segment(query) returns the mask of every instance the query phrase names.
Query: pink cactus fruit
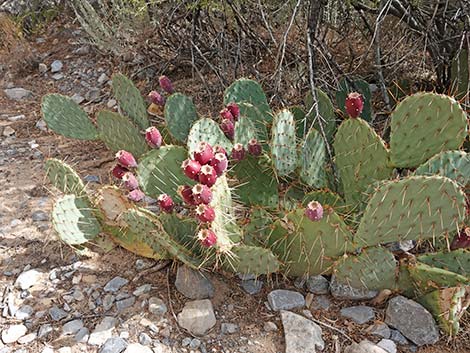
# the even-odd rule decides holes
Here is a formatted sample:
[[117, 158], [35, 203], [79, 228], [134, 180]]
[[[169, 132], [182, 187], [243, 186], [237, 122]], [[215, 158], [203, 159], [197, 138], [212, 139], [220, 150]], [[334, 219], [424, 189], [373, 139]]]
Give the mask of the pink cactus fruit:
[[145, 194], [139, 189], [135, 189], [131, 191], [130, 191], [128, 195], [128, 198], [132, 201], [136, 202], [140, 202], [145, 196]]
[[208, 186], [206, 185], [201, 184], [197, 184], [191, 189], [194, 200], [195, 205], [203, 204], [209, 204], [212, 200], [212, 192]]
[[199, 221], [205, 223], [209, 223], [214, 221], [215, 217], [215, 212], [213, 208], [205, 204], [200, 204], [200, 205], [196, 207], [196, 215]]
[[233, 159], [236, 161], [240, 161], [244, 159], [245, 157], [245, 149], [243, 145], [239, 143], [238, 143], [234, 145], [232, 150], [231, 157]]
[[158, 204], [162, 211], [167, 212], [165, 213], [170, 213], [172, 212], [174, 207], [174, 203], [171, 197], [167, 194], [161, 194], [157, 199]]
[[152, 126], [152, 127], [147, 128], [145, 131], [145, 139], [149, 146], [153, 148], [160, 148], [160, 147], [162, 143], [162, 136], [160, 132], [157, 128]]
[[305, 215], [312, 221], [318, 221], [322, 219], [323, 215], [323, 208], [321, 204], [319, 202], [315, 201], [310, 201], [312, 202], [309, 202], [306, 209], [305, 210]]
[[195, 203], [194, 197], [191, 186], [188, 185], [178, 186], [178, 193], [186, 204], [191, 206], [196, 204]]
[[227, 170], [228, 166], [228, 160], [225, 154], [221, 153], [216, 153], [214, 157], [211, 162], [211, 166], [216, 170], [217, 176], [220, 176]]
[[214, 146], [213, 151], [214, 149], [214, 154], [221, 153], [225, 155], [226, 156], [228, 156], [227, 151], [222, 147], [223, 146], [218, 145]]
[[234, 122], [234, 118], [231, 113], [229, 109], [225, 108], [219, 112], [219, 116], [220, 115], [222, 121], [226, 119], [232, 121], [230, 122]]
[[135, 168], [137, 167], [137, 163], [133, 155], [129, 152], [124, 150], [121, 150], [116, 153], [116, 157], [117, 161], [122, 167], [129, 168]]
[[217, 179], [217, 174], [215, 170], [212, 166], [208, 165], [205, 165], [201, 168], [201, 172], [199, 174], [199, 182], [210, 187], [214, 185]]
[[138, 180], [132, 172], [127, 172], [123, 175], [122, 179], [126, 188], [129, 190], [134, 190], [138, 188], [139, 186]]
[[189, 158], [184, 161], [183, 160], [182, 166], [181, 166], [185, 175], [189, 178], [193, 180], [198, 180], [198, 176], [201, 169], [201, 164], [198, 162]]
[[173, 94], [174, 92], [174, 90], [173, 85], [171, 81], [167, 76], [163, 75], [159, 77], [159, 84], [162, 90], [169, 94]]
[[466, 227], [460, 231], [460, 233], [455, 236], [450, 246], [450, 250], [463, 249], [470, 248], [470, 227]]
[[228, 109], [233, 117], [234, 120], [237, 121], [238, 121], [240, 114], [240, 110], [239, 105], [234, 102], [230, 102], [232, 103], [227, 104], [226, 109]]
[[248, 144], [248, 151], [251, 155], [255, 156], [259, 156], [262, 152], [262, 147], [260, 143], [255, 139], [254, 138], [250, 140]]
[[194, 154], [194, 159], [200, 163], [202, 165], [208, 164], [212, 159], [214, 156], [214, 152], [212, 147], [209, 143], [205, 142], [200, 142], [197, 146], [195, 151]]
[[221, 130], [223, 131], [225, 135], [228, 139], [233, 140], [235, 132], [235, 126], [232, 120], [227, 119], [223, 119], [220, 125]]
[[121, 180], [125, 173], [129, 171], [127, 168], [120, 166], [122, 165], [117, 164], [112, 170], [112, 175], [116, 178]]
[[351, 118], [357, 118], [362, 112], [364, 104], [362, 96], [359, 93], [355, 92], [351, 92], [353, 93], [349, 93], [346, 99], [345, 105], [346, 111]]
[[205, 247], [209, 248], [215, 245], [217, 241], [217, 237], [215, 233], [212, 230], [208, 229], [204, 229], [200, 230], [197, 236], [197, 237], [201, 243], [202, 246]]
[[164, 106], [166, 102], [166, 101], [165, 97], [158, 92], [156, 91], [151, 91], [148, 95], [150, 102], [156, 105], [160, 106]]

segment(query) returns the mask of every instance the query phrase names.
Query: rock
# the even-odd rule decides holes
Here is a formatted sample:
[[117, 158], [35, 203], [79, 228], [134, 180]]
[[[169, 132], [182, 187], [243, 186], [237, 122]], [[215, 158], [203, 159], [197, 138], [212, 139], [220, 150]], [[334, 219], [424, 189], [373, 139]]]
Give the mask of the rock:
[[113, 108], [117, 105], [117, 101], [115, 99], [110, 99], [107, 103], [106, 105], [108, 106], [106, 107], [110, 109]]
[[359, 324], [363, 324], [375, 318], [375, 313], [372, 307], [364, 306], [360, 305], [362, 306], [355, 306], [341, 309], [340, 314], [344, 317], [348, 318]]
[[47, 132], [47, 125], [45, 121], [42, 118], [38, 120], [35, 125], [36, 127], [37, 128], [42, 131]]
[[274, 332], [278, 330], [278, 329], [277, 325], [274, 322], [268, 321], [264, 323], [263, 327], [264, 331], [269, 332]]
[[199, 272], [192, 269], [185, 265], [180, 265], [178, 268], [175, 283], [176, 289], [182, 294], [186, 297], [190, 299], [203, 299], [212, 298], [214, 294], [214, 288], [210, 280]]
[[95, 328], [93, 332], [90, 335], [88, 342], [91, 345], [100, 346], [108, 340], [112, 335], [113, 330], [118, 323], [118, 321], [115, 317], [106, 316]]
[[182, 311], [178, 314], [177, 319], [179, 325], [187, 330], [194, 335], [201, 336], [203, 335], [216, 324], [216, 320], [213, 309], [212, 304], [210, 300], [204, 299], [206, 300], [199, 300], [187, 302], [184, 307]]
[[88, 182], [89, 183], [101, 183], [100, 177], [96, 175], [87, 175], [83, 177], [84, 181]]
[[49, 217], [47, 213], [41, 210], [36, 210], [38, 211], [33, 212], [31, 216], [32, 220], [36, 222], [43, 221], [48, 221], [49, 219]]
[[75, 299], [77, 301], [81, 301], [85, 299], [85, 297], [82, 292], [81, 290], [77, 289], [73, 292], [73, 299]]
[[260, 292], [263, 286], [263, 281], [256, 279], [251, 279], [249, 280], [244, 280], [241, 282], [241, 286], [245, 292], [251, 295], [254, 295]]
[[406, 240], [404, 241], [394, 242], [386, 244], [385, 245], [390, 251], [395, 252], [407, 252], [414, 248], [416, 244], [416, 240]]
[[48, 70], [48, 69], [47, 65], [43, 63], [39, 63], [38, 67], [39, 73], [43, 74], [47, 72]]
[[376, 324], [371, 325], [367, 330], [370, 334], [382, 337], [382, 338], [389, 339], [391, 335], [391, 331], [389, 327], [384, 323], [374, 323]]
[[325, 345], [322, 336], [322, 330], [317, 324], [301, 316], [291, 312], [283, 310], [281, 310], [281, 318], [284, 329], [285, 340], [286, 348], [285, 353], [314, 353], [318, 350], [323, 350]]
[[189, 346], [192, 349], [196, 349], [200, 347], [202, 342], [197, 338], [193, 338], [190, 343]]
[[53, 349], [49, 347], [45, 347], [42, 351], [41, 353], [54, 353], [54, 350]]
[[28, 305], [24, 305], [18, 309], [14, 314], [17, 319], [22, 320], [30, 319], [34, 311], [32, 307]]
[[116, 276], [105, 285], [104, 290], [104, 291], [113, 293], [118, 291], [129, 282], [128, 280], [119, 276]]
[[311, 307], [315, 310], [328, 310], [331, 304], [330, 299], [325, 295], [318, 295], [320, 296], [315, 296], [312, 301]]
[[21, 100], [32, 97], [32, 92], [23, 88], [6, 88], [8, 89], [4, 89], [4, 91], [6, 95], [9, 99], [16, 100]]
[[181, 345], [184, 347], [190, 346], [189, 345], [191, 342], [192, 338], [190, 337], [186, 337], [182, 340]]
[[52, 75], [52, 78], [55, 80], [60, 80], [64, 78], [64, 74], [60, 73], [56, 73]]
[[22, 114], [20, 115], [19, 115], [8, 117], [8, 121], [15, 122], [20, 121], [25, 119], [26, 117], [26, 116]]
[[76, 334], [74, 338], [76, 342], [81, 343], [85, 343], [88, 341], [89, 337], [89, 332], [88, 328], [84, 327], [82, 327]]
[[28, 344], [32, 342], [37, 338], [37, 334], [34, 332], [29, 334], [28, 334], [21, 337], [17, 340], [18, 343], [24, 345]]
[[418, 346], [433, 344], [439, 340], [439, 330], [431, 314], [421, 305], [413, 301], [402, 296], [397, 296], [389, 301], [386, 311], [385, 323], [398, 330], [407, 338]]
[[51, 65], [51, 72], [54, 73], [59, 72], [61, 71], [63, 67], [63, 63], [59, 60], [54, 60]]
[[382, 348], [389, 353], [397, 353], [397, 348], [395, 342], [391, 340], [387, 339], [383, 339], [377, 343], [377, 347], [378, 346]]
[[8, 344], [16, 342], [19, 338], [25, 335], [27, 331], [27, 327], [25, 325], [19, 324], [17, 325], [12, 325], [2, 331], [1, 336], [3, 343]]
[[239, 331], [239, 327], [237, 324], [229, 323], [222, 323], [221, 326], [221, 333], [224, 334], [233, 334]]
[[279, 289], [271, 291], [268, 295], [268, 302], [272, 310], [276, 311], [283, 310], [288, 310], [296, 308], [305, 307], [305, 300], [302, 294], [294, 291], [288, 290]]
[[71, 347], [62, 347], [58, 349], [58, 353], [72, 353], [72, 351]]
[[45, 324], [40, 326], [38, 332], [38, 336], [39, 338], [43, 338], [53, 331], [53, 329], [52, 325], [48, 324]]
[[149, 259], [137, 259], [135, 263], [135, 267], [137, 271], [141, 271], [148, 268], [152, 267], [154, 265], [154, 261], [152, 261]]
[[119, 337], [109, 337], [104, 343], [99, 351], [99, 353], [120, 353], [124, 351], [128, 345], [128, 343], [123, 339]]
[[125, 350], [124, 353], [153, 353], [153, 351], [150, 347], [142, 345], [138, 343], [131, 343], [133, 344], [129, 344]]
[[11, 127], [10, 126], [6, 126], [3, 131], [3, 133], [2, 133], [4, 137], [9, 137], [14, 135], [15, 134], [15, 130]]
[[138, 287], [133, 293], [134, 296], [138, 296], [142, 295], [151, 291], [151, 284], [145, 284], [143, 285]]
[[20, 274], [16, 280], [15, 282], [15, 286], [20, 288], [24, 290], [28, 289], [34, 285], [42, 278], [43, 274], [43, 273], [35, 269], [31, 269]]
[[86, 100], [87, 100], [90, 102], [94, 102], [96, 103], [100, 101], [100, 97], [101, 93], [100, 89], [96, 88], [93, 88], [87, 92], [85, 96]]
[[373, 299], [378, 293], [378, 291], [363, 289], [352, 288], [347, 284], [342, 284], [337, 282], [334, 276], [333, 276], [330, 283], [330, 291], [333, 296], [338, 299], [353, 300], [364, 300]]
[[71, 98], [75, 103], [80, 104], [85, 100], [85, 98], [79, 94], [77, 93], [75, 93]]
[[139, 343], [146, 346], [150, 346], [152, 343], [152, 338], [147, 334], [143, 332], [141, 333], [140, 333], [138, 337]]
[[63, 325], [62, 332], [63, 335], [72, 335], [76, 334], [79, 330], [83, 328], [84, 325], [82, 320], [78, 319], [77, 319], [70, 321]]
[[105, 73], [103, 73], [99, 76], [98, 80], [97, 80], [100, 85], [104, 84], [107, 80], [108, 81], [109, 78], [108, 77]]
[[329, 281], [324, 277], [320, 275], [316, 275], [318, 276], [309, 276], [306, 282], [307, 289], [312, 293], [317, 294], [328, 294], [329, 292]]
[[102, 305], [103, 303], [103, 309], [106, 311], [110, 310], [112, 307], [115, 300], [115, 296], [111, 294], [106, 294], [103, 298]]
[[408, 345], [409, 343], [409, 342], [406, 337], [405, 337], [397, 330], [391, 329], [390, 332], [390, 339], [394, 341], [396, 343], [402, 345]]
[[364, 340], [359, 343], [354, 343], [346, 348], [344, 352], [345, 353], [388, 353], [387, 351], [367, 340]]
[[159, 316], [163, 316], [167, 311], [167, 307], [165, 303], [160, 298], [156, 297], [152, 297], [150, 298], [149, 299], [149, 311], [153, 314]]
[[90, 46], [86, 45], [84, 45], [74, 50], [74, 54], [81, 55], [85, 55], [90, 53]]
[[63, 319], [68, 315], [65, 311], [61, 309], [56, 306], [54, 306], [50, 308], [48, 312], [52, 320], [57, 321], [59, 321]]
[[136, 298], [134, 297], [129, 297], [131, 298], [124, 299], [116, 302], [116, 307], [118, 311], [121, 311], [126, 309], [130, 307], [135, 304]]

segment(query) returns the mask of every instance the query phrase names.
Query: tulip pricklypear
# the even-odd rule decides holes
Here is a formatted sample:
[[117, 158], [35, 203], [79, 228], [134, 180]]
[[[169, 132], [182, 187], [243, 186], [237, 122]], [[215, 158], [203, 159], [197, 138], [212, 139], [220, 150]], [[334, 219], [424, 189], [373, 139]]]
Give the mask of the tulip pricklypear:
[[259, 156], [262, 152], [262, 147], [260, 143], [255, 139], [251, 139], [248, 144], [248, 151], [251, 155], [255, 156]]
[[227, 151], [222, 147], [223, 146], [218, 145], [214, 146], [213, 151], [214, 149], [214, 154], [221, 153], [225, 155], [226, 156], [228, 156]]
[[133, 173], [131, 172], [127, 172], [123, 175], [122, 179], [126, 188], [130, 190], [134, 190], [138, 188], [139, 184], [137, 179]]
[[158, 92], [156, 91], [151, 91], [148, 95], [150, 102], [156, 105], [163, 106], [164, 106], [166, 101], [165, 97]]
[[145, 196], [145, 194], [139, 189], [135, 189], [131, 191], [130, 191], [128, 195], [128, 198], [132, 201], [136, 202], [140, 202]]
[[239, 143], [235, 144], [232, 150], [231, 157], [233, 159], [237, 161], [240, 161], [244, 159], [245, 157], [245, 150], [243, 145]]
[[201, 204], [209, 204], [212, 200], [212, 193], [210, 189], [207, 185], [200, 184], [196, 184], [192, 189], [192, 195], [194, 199], [194, 203], [198, 205]]
[[228, 160], [225, 154], [223, 153], [216, 153], [214, 157], [211, 162], [211, 166], [216, 170], [217, 176], [221, 176], [227, 169], [228, 165]]
[[157, 128], [152, 126], [152, 127], [147, 128], [145, 131], [145, 139], [149, 146], [153, 148], [160, 148], [160, 147], [162, 143], [162, 137], [160, 132]]
[[455, 235], [455, 236], [450, 246], [450, 250], [455, 250], [461, 248], [463, 249], [470, 248], [470, 227], [467, 227], [462, 230], [461, 230], [459, 234]]
[[174, 89], [171, 81], [167, 76], [163, 75], [159, 77], [159, 84], [162, 90], [163, 90], [169, 94], [170, 94], [174, 93]]
[[137, 163], [134, 157], [131, 153], [124, 150], [121, 150], [116, 153], [116, 157], [117, 161], [122, 167], [129, 168], [133, 168], [137, 167]]
[[226, 119], [225, 119], [220, 123], [220, 127], [223, 132], [228, 139], [233, 140], [235, 132], [235, 126], [232, 120]]
[[172, 199], [169, 195], [165, 194], [161, 194], [157, 199], [159, 207], [160, 205], [161, 210], [167, 213], [171, 213], [172, 212], [174, 207], [174, 203]]
[[215, 183], [217, 179], [217, 174], [215, 170], [212, 166], [208, 165], [204, 165], [201, 169], [200, 173], [199, 174], [199, 182], [210, 187], [215, 184]]
[[194, 160], [190, 159], [185, 159], [187, 160], [183, 161], [182, 166], [181, 166], [183, 170], [185, 175], [189, 178], [193, 180], [198, 180], [198, 175], [201, 169], [201, 164], [198, 162]]
[[357, 92], [353, 92], [349, 94], [348, 93], [345, 104], [346, 111], [351, 118], [357, 118], [362, 112], [364, 104], [362, 96], [358, 93]]
[[183, 185], [185, 186], [179, 186], [177, 192], [178, 190], [178, 193], [181, 197], [184, 202], [190, 206], [195, 205], [195, 202], [191, 186], [187, 185]]
[[197, 236], [198, 240], [200, 241], [202, 246], [209, 248], [216, 244], [217, 240], [217, 236], [216, 235], [212, 230], [208, 229], [203, 229], [201, 230], [200, 230]]
[[312, 221], [318, 221], [322, 219], [323, 215], [323, 208], [321, 204], [319, 202], [315, 201], [310, 201], [312, 202], [309, 202], [306, 209], [305, 210], [305, 215]]
[[200, 163], [202, 165], [208, 164], [212, 159], [214, 155], [213, 149], [209, 143], [205, 142], [200, 142], [197, 146], [195, 151], [194, 154], [194, 159]]
[[235, 121], [238, 121], [238, 119], [240, 115], [240, 109], [238, 105], [236, 103], [232, 102], [233, 103], [229, 103], [226, 107], [226, 109], [228, 109], [233, 117]]
[[196, 208], [196, 214], [199, 221], [205, 223], [209, 223], [214, 221], [215, 217], [215, 212], [213, 208], [205, 204], [202, 204], [197, 207]]
[[125, 173], [129, 171], [127, 168], [120, 166], [122, 165], [117, 164], [112, 170], [112, 173], [114, 177], [121, 180]]
[[219, 112], [220, 117], [221, 115], [222, 120], [226, 120], [225, 119], [229, 120], [233, 122], [234, 120], [234, 118], [232, 114], [229, 109], [225, 108]]

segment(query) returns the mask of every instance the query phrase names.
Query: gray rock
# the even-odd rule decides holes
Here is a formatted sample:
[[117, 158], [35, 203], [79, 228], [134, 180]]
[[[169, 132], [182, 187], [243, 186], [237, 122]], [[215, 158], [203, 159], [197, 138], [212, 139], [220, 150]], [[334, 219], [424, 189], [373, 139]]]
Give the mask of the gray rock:
[[16, 280], [15, 282], [15, 286], [20, 288], [24, 290], [28, 289], [34, 285], [42, 278], [43, 274], [43, 273], [35, 269], [31, 269], [20, 274]]
[[115, 317], [106, 316], [102, 320], [95, 328], [89, 337], [88, 344], [98, 346], [100, 346], [104, 343], [110, 338], [115, 327], [118, 323], [118, 321]]
[[291, 312], [282, 310], [281, 313], [281, 317], [284, 330], [286, 348], [285, 353], [314, 353], [318, 350], [323, 350], [325, 345], [322, 336], [322, 330], [317, 324], [301, 316]]
[[190, 299], [203, 299], [212, 298], [214, 294], [214, 288], [212, 284], [209, 279], [199, 272], [192, 269], [185, 265], [182, 265], [178, 267], [175, 283], [176, 289], [182, 294], [186, 297]]
[[109, 109], [113, 108], [117, 105], [117, 101], [115, 99], [111, 99], [106, 103], [108, 104], [106, 104]]
[[30, 319], [34, 311], [32, 307], [29, 305], [24, 305], [18, 309], [14, 314], [17, 319], [22, 320]]
[[247, 293], [251, 295], [254, 295], [260, 292], [263, 286], [263, 281], [262, 281], [258, 279], [251, 279], [249, 280], [244, 280], [241, 282], [241, 286], [243, 290]]
[[345, 353], [388, 353], [387, 351], [367, 340], [364, 340], [359, 343], [354, 343], [346, 348], [344, 352]]
[[112, 307], [115, 300], [115, 296], [111, 294], [106, 294], [103, 298], [102, 305], [103, 303], [103, 309], [106, 311], [110, 310]]
[[274, 332], [278, 330], [278, 329], [277, 325], [274, 322], [268, 321], [264, 323], [263, 327], [264, 331], [269, 332]]
[[136, 259], [135, 267], [137, 271], [141, 271], [145, 269], [149, 268], [155, 263], [147, 259], [138, 259], [137, 261]]
[[271, 291], [268, 295], [268, 302], [272, 310], [276, 311], [283, 310], [288, 310], [303, 307], [305, 306], [305, 299], [302, 294], [294, 291], [288, 290], [279, 289]]
[[199, 300], [187, 302], [184, 307], [182, 311], [178, 314], [177, 319], [179, 325], [187, 330], [194, 335], [201, 336], [203, 335], [216, 324], [216, 320], [211, 301], [206, 299], [204, 300]]
[[77, 301], [81, 301], [85, 299], [85, 297], [83, 293], [82, 294], [81, 290], [77, 289], [73, 292], [73, 298]]
[[163, 316], [167, 311], [167, 307], [165, 303], [160, 298], [156, 297], [152, 297], [150, 298], [149, 299], [149, 311], [153, 314], [159, 316]]
[[99, 76], [98, 80], [97, 80], [100, 85], [104, 84], [109, 78], [108, 77], [105, 73], [103, 73]]
[[389, 301], [386, 312], [385, 322], [390, 326], [398, 330], [407, 338], [418, 346], [433, 344], [439, 340], [439, 330], [431, 314], [421, 305], [413, 301], [402, 296], [397, 296]]
[[318, 295], [320, 296], [315, 296], [312, 301], [311, 307], [315, 310], [328, 310], [331, 305], [330, 299], [325, 295]]
[[41, 74], [43, 74], [47, 72], [48, 70], [48, 68], [46, 64], [42, 63], [41, 62], [38, 66], [38, 69]]
[[26, 345], [32, 342], [37, 338], [37, 334], [34, 332], [32, 333], [30, 333], [19, 338], [17, 341], [19, 344]]
[[2, 331], [1, 336], [3, 343], [8, 344], [16, 342], [19, 338], [25, 335], [27, 331], [27, 327], [25, 325], [19, 324], [17, 325], [12, 325]]
[[307, 290], [314, 294], [328, 294], [329, 292], [329, 281], [324, 277], [320, 275], [316, 275], [318, 276], [309, 276], [306, 282]]
[[139, 343], [146, 346], [150, 346], [152, 343], [152, 338], [147, 334], [143, 332], [141, 333], [140, 333], [138, 337]]
[[12, 122], [15, 122], [20, 121], [25, 119], [27, 117], [23, 114], [19, 115], [8, 117], [8, 120]]
[[144, 285], [137, 287], [133, 293], [134, 296], [138, 296], [142, 295], [151, 291], [151, 284], [144, 284]]
[[39, 338], [43, 338], [53, 331], [53, 329], [52, 325], [48, 324], [45, 324], [40, 326], [38, 332], [38, 336]]
[[189, 345], [191, 342], [192, 338], [190, 337], [186, 337], [182, 340], [181, 345], [184, 347], [190, 346]]
[[239, 327], [237, 324], [229, 323], [222, 323], [221, 326], [221, 333], [224, 334], [233, 334], [239, 331]]
[[69, 315], [65, 311], [61, 309], [56, 306], [54, 306], [50, 308], [48, 312], [52, 320], [57, 321], [59, 321], [63, 319]]
[[128, 343], [123, 339], [119, 337], [111, 337], [106, 340], [102, 346], [99, 351], [99, 353], [120, 353], [124, 351], [128, 345]]
[[190, 343], [189, 346], [192, 349], [198, 349], [201, 345], [202, 342], [197, 338], [193, 338]]
[[378, 291], [363, 289], [352, 288], [349, 284], [342, 284], [336, 281], [335, 277], [333, 276], [330, 283], [330, 291], [333, 296], [338, 299], [353, 300], [365, 300], [372, 299], [378, 295]]
[[89, 337], [89, 332], [88, 328], [84, 327], [82, 327], [76, 334], [74, 338], [76, 342], [81, 343], [85, 343], [88, 341]]
[[90, 102], [96, 102], [96, 103], [100, 101], [100, 97], [101, 93], [100, 89], [97, 88], [93, 88], [87, 92], [85, 96], [86, 99]]
[[80, 104], [85, 100], [85, 98], [79, 94], [77, 93], [75, 93], [71, 98], [75, 103]]
[[6, 95], [9, 99], [16, 100], [21, 100], [26, 99], [32, 97], [32, 92], [23, 88], [8, 88], [4, 90], [4, 91]]
[[116, 307], [118, 311], [121, 311], [126, 309], [134, 305], [136, 298], [134, 297], [129, 297], [131, 298], [124, 299], [116, 302]]
[[131, 343], [133, 344], [129, 344], [124, 352], [125, 353], [153, 353], [153, 351], [150, 347], [142, 345], [138, 343]]
[[97, 183], [97, 184], [101, 183], [100, 177], [96, 175], [87, 175], [83, 177], [84, 180], [89, 183]]
[[362, 306], [355, 306], [341, 309], [340, 314], [344, 317], [348, 318], [359, 324], [363, 324], [375, 318], [375, 313], [372, 307], [364, 306], [360, 305]]
[[64, 74], [60, 73], [56, 73], [52, 75], [52, 78], [55, 80], [60, 80], [64, 78]]
[[54, 60], [51, 65], [51, 72], [54, 73], [59, 72], [61, 71], [63, 67], [63, 63], [59, 60]]
[[382, 348], [389, 353], [397, 353], [397, 348], [395, 342], [391, 340], [387, 339], [383, 339], [377, 343], [377, 347], [378, 346]]
[[391, 336], [391, 331], [389, 327], [384, 323], [376, 323], [372, 325], [366, 330], [370, 333], [370, 334], [382, 337], [382, 338], [389, 339]]
[[37, 128], [42, 131], [47, 132], [47, 125], [45, 121], [42, 118], [38, 120], [35, 125], [36, 127]]
[[390, 339], [394, 341], [396, 343], [402, 345], [408, 345], [409, 343], [409, 342], [406, 337], [403, 336], [398, 330], [392, 329], [390, 331]]
[[49, 217], [47, 213], [41, 210], [36, 210], [38, 211], [33, 212], [31, 216], [32, 220], [36, 222], [41, 221], [48, 221], [49, 219]]
[[116, 276], [105, 285], [104, 290], [104, 291], [113, 293], [118, 291], [129, 282], [128, 280], [119, 276]]
[[385, 245], [390, 251], [395, 252], [405, 252], [409, 251], [415, 247], [416, 243], [416, 241], [412, 240], [404, 240], [406, 241], [402, 241], [389, 243]]
[[62, 334], [65, 335], [75, 335], [79, 330], [83, 328], [84, 325], [82, 320], [78, 319], [75, 319], [64, 324], [62, 328]]
[[15, 134], [15, 130], [11, 127], [10, 126], [6, 126], [3, 131], [2, 135], [6, 137], [9, 137], [14, 135]]
[[72, 348], [70, 347], [62, 347], [58, 349], [58, 353], [72, 353]]

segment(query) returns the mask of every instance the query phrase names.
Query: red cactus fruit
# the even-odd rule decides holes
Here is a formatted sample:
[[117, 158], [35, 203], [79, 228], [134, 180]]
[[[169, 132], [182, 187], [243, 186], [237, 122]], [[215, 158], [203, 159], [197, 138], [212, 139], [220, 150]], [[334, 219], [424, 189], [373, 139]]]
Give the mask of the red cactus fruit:
[[231, 157], [233, 159], [237, 161], [240, 161], [244, 159], [245, 157], [245, 150], [243, 145], [239, 143], [235, 144], [232, 150]]
[[260, 143], [255, 139], [254, 138], [250, 140], [248, 144], [248, 151], [251, 155], [255, 156], [259, 156], [262, 152], [262, 147]]
[[181, 166], [183, 170], [185, 175], [189, 178], [193, 180], [198, 180], [198, 175], [201, 169], [201, 164], [198, 162], [194, 160], [190, 159], [185, 159], [187, 160], [183, 161], [182, 166]]
[[134, 190], [138, 188], [139, 186], [138, 180], [132, 172], [127, 172], [123, 175], [122, 179], [126, 188], [130, 190]]
[[209, 204], [212, 200], [212, 192], [208, 186], [206, 185], [201, 184], [197, 184], [191, 189], [194, 200], [194, 203], [198, 205], [201, 204]]
[[213, 246], [215, 245], [217, 241], [217, 237], [215, 233], [211, 230], [209, 229], [204, 229], [200, 230], [197, 236], [197, 237], [201, 243], [201, 245], [208, 248]]
[[455, 236], [450, 246], [450, 250], [455, 250], [460, 248], [464, 249], [466, 248], [470, 248], [470, 227], [466, 227], [460, 231], [460, 233]]
[[305, 210], [305, 215], [312, 221], [318, 221], [322, 219], [323, 215], [323, 208], [321, 204], [319, 202], [315, 201], [310, 201], [312, 202], [309, 202], [306, 209]]
[[223, 119], [221, 123], [220, 122], [220, 127], [223, 132], [228, 139], [233, 140], [235, 131], [235, 126], [232, 120], [227, 119]]
[[351, 118], [357, 118], [362, 112], [364, 104], [362, 96], [359, 93], [355, 92], [351, 92], [353, 93], [349, 93], [346, 99], [345, 105], [346, 111]]
[[117, 161], [122, 167], [129, 168], [133, 168], [137, 167], [137, 163], [134, 157], [131, 153], [124, 150], [121, 150], [116, 153], [116, 157]]
[[174, 207], [174, 203], [172, 199], [169, 195], [165, 194], [161, 194], [157, 199], [158, 205], [160, 206], [161, 210], [167, 213], [171, 213], [172, 212]]
[[215, 170], [212, 166], [208, 165], [204, 165], [201, 169], [201, 171], [199, 174], [199, 182], [210, 187], [215, 184], [215, 183], [217, 179], [217, 174]]
[[117, 164], [112, 170], [112, 175], [116, 178], [121, 180], [125, 173], [129, 171], [127, 168], [120, 166], [122, 165]]
[[205, 204], [200, 204], [200, 205], [196, 207], [196, 214], [199, 221], [205, 223], [209, 223], [214, 221], [215, 217], [215, 212], [213, 208]]
[[223, 146], [218, 145], [214, 146], [213, 151], [214, 149], [214, 154], [221, 153], [225, 155], [226, 156], [228, 156], [227, 151], [222, 147]]
[[200, 142], [196, 148], [196, 149], [194, 153], [194, 159], [200, 163], [202, 165], [208, 164], [212, 159], [214, 156], [213, 148], [212, 147], [209, 143], [205, 142]]
[[151, 91], [148, 95], [150, 102], [157, 105], [162, 106], [164, 106], [166, 101], [165, 97], [158, 92], [156, 91]]
[[145, 131], [145, 138], [147, 143], [153, 148], [160, 148], [160, 147], [162, 143], [162, 136], [160, 132], [157, 128], [152, 126], [152, 127], [147, 128]]
[[170, 94], [174, 93], [174, 89], [171, 81], [167, 76], [163, 75], [159, 77], [159, 84], [162, 90], [163, 90], [167, 93]]
[[132, 201], [136, 202], [140, 202], [145, 196], [145, 194], [139, 189], [135, 189], [131, 191], [130, 191], [128, 195], [128, 198]]
[[228, 165], [228, 160], [225, 154], [221, 153], [216, 153], [214, 157], [211, 162], [211, 166], [216, 170], [217, 176], [221, 176], [227, 169]]
[[226, 109], [228, 109], [233, 117], [235, 121], [238, 121], [238, 119], [240, 115], [240, 110], [239, 105], [234, 102], [230, 102], [232, 103], [227, 104]]
[[229, 120], [233, 122], [234, 120], [234, 118], [232, 114], [229, 109], [225, 108], [219, 112], [219, 116], [220, 115], [222, 120], [226, 120], [225, 119]]
[[186, 204], [191, 205], [189, 206], [195, 205], [195, 202], [191, 186], [187, 185], [183, 185], [185, 186], [179, 186], [177, 191], [178, 193]]

